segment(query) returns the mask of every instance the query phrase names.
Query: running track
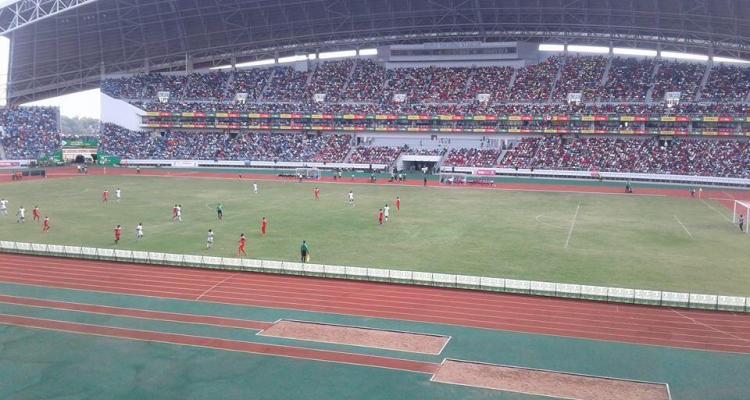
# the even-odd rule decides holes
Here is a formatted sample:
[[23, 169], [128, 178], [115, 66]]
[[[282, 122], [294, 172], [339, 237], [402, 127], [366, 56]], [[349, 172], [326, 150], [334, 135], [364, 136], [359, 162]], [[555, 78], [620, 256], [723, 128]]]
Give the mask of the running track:
[[[251, 273], [186, 269], [180, 268], [3, 254], [0, 260], [0, 282], [120, 294], [261, 307], [288, 309], [451, 325], [467, 327], [681, 348], [750, 354], [750, 314], [728, 313], [604, 303], [448, 289]], [[244, 324], [249, 328], [262, 328], [264, 323], [199, 316], [192, 317], [153, 312], [137, 315], [132, 311], [89, 305], [87, 311], [130, 314], [135, 317], [180, 320], [194, 318], [194, 322], [228, 326]], [[12, 303], [22, 301], [0, 295], [0, 303]]]

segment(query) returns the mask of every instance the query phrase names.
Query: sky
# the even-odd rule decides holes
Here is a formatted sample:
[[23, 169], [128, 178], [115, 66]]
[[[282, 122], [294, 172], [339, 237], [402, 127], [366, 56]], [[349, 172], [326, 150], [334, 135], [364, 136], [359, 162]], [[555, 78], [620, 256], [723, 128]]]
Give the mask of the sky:
[[101, 108], [100, 100], [101, 96], [99, 88], [75, 93], [67, 95], [33, 102], [26, 105], [56, 106], [60, 107], [60, 111], [61, 115], [69, 117], [86, 117], [99, 119]]

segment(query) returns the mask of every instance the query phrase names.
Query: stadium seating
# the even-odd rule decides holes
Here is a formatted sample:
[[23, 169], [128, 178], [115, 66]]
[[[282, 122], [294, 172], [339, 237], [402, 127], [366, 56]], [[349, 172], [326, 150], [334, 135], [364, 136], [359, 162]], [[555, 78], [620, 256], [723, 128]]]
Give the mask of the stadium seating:
[[[560, 126], [552, 116], [559, 115], [714, 116], [750, 114], [750, 69], [737, 66], [620, 57], [567, 55], [550, 57], [536, 64], [519, 67], [428, 67], [392, 68], [371, 59], [328, 61], [312, 66], [309, 72], [300, 72], [289, 66], [239, 71], [171, 75], [151, 74], [105, 80], [101, 89], [113, 96], [123, 98], [148, 111], [217, 113], [228, 112], [283, 114], [451, 115], [500, 115], [533, 116], [493, 120], [470, 120], [432, 119], [444, 127], [474, 128], [478, 127], [517, 128], [538, 130]], [[170, 132], [164, 138], [136, 132], [125, 132], [107, 143], [117, 154], [167, 157], [244, 159], [248, 158], [334, 162], [347, 161], [359, 163], [392, 163], [402, 154], [440, 155], [446, 150], [444, 165], [477, 167], [500, 166], [521, 168], [590, 169], [596, 168], [615, 171], [692, 173], [700, 175], [747, 176], [747, 145], [743, 140], [677, 139], [662, 148], [656, 139], [596, 137], [563, 139], [559, 137], [522, 139], [500, 159], [501, 151], [481, 148], [414, 149], [396, 144], [379, 145], [371, 143], [353, 147], [350, 135], [279, 134], [275, 139], [268, 133], [233, 135], [210, 133], [201, 138], [190, 136], [191, 132]], [[393, 130], [421, 126], [414, 119], [371, 118], [336, 123], [334, 130], [346, 124], [360, 128]], [[736, 124], [704, 126], [685, 121], [662, 128], [684, 130], [692, 125], [693, 133], [730, 134], [745, 129]], [[582, 129], [617, 129], [617, 125], [603, 121], [595, 124], [570, 123], [562, 125]], [[683, 96], [679, 105], [669, 107], [662, 101], [667, 91], [680, 91]], [[583, 104], [566, 104], [567, 93], [583, 92]], [[172, 98], [166, 103], [155, 101], [158, 90], [171, 90]], [[231, 101], [237, 92], [249, 93], [246, 105]], [[315, 93], [326, 93], [325, 102], [312, 101]], [[393, 95], [406, 94], [405, 102], [393, 102]], [[489, 94], [489, 101], [476, 101], [479, 93]], [[650, 128], [641, 122], [640, 131]], [[176, 149], [185, 145], [193, 150]]]
[[597, 89], [600, 85], [604, 76], [604, 72], [608, 61], [606, 57], [569, 57], [565, 61], [560, 78], [557, 83], [553, 98], [555, 100], [566, 100], [568, 93], [582, 93], [583, 101], [595, 101], [599, 94]]
[[531, 65], [517, 71], [517, 75], [510, 91], [509, 100], [519, 102], [527, 101], [534, 102], [543, 102], [549, 99], [553, 84], [562, 64], [560, 57], [553, 56], [540, 63]]
[[401, 154], [402, 148], [398, 147], [374, 146], [358, 146], [350, 156], [350, 163], [367, 164], [385, 164], [389, 165], [396, 161], [400, 154]]
[[502, 101], [508, 97], [508, 93], [510, 81], [513, 74], [513, 68], [509, 67], [477, 67], [474, 71], [467, 89], [465, 99], [470, 100], [475, 100], [477, 95], [483, 93], [490, 95], [490, 101]]
[[183, 98], [193, 100], [202, 100], [217, 101], [225, 98], [227, 91], [227, 85], [230, 75], [224, 72], [213, 72], [209, 73], [192, 73], [187, 76], [187, 85], [183, 92]]
[[662, 62], [658, 67], [658, 71], [655, 77], [654, 87], [652, 97], [656, 101], [663, 101], [666, 92], [681, 92], [681, 101], [690, 101], [694, 99], [698, 91], [707, 67], [702, 63], [685, 63], [671, 61], [673, 62]]
[[351, 148], [352, 139], [350, 135], [330, 135], [327, 143], [313, 159], [313, 161], [320, 162], [341, 162], [345, 159]]
[[269, 79], [271, 70], [265, 69], [252, 69], [248, 70], [239, 71], [233, 74], [233, 79], [230, 80], [229, 90], [224, 99], [233, 100], [236, 93], [248, 93], [248, 101], [254, 101], [259, 100], [262, 91]]
[[211, 132], [166, 132], [161, 134], [149, 132], [136, 132], [124, 129], [111, 124], [104, 124], [102, 132], [101, 147], [104, 152], [124, 158], [139, 159], [173, 159], [234, 160], [281, 161], [312, 161], [317, 154], [321, 153], [329, 142], [328, 137], [320, 135], [310, 135], [295, 133], [284, 134], [267, 132], [263, 133], [231, 134]]
[[611, 62], [607, 80], [602, 89], [600, 99], [603, 101], [644, 102], [651, 84], [651, 77], [654, 70], [655, 63], [653, 59], [638, 59], [614, 57]]
[[742, 101], [746, 100], [750, 91], [750, 69], [736, 66], [718, 65], [711, 69], [710, 75], [705, 87], [702, 92], [701, 101]]
[[498, 159], [501, 153], [500, 150], [494, 149], [459, 148], [461, 149], [452, 149], [447, 155], [444, 161], [444, 165], [448, 166], [467, 167], [495, 167]]
[[[179, 112], [189, 105], [195, 111], [222, 109], [226, 111], [378, 113], [396, 114], [401, 113], [523, 113], [572, 112], [564, 103], [568, 93], [582, 91], [584, 104], [573, 109], [579, 112], [602, 112], [594, 102], [607, 102], [612, 112], [637, 109], [649, 113], [663, 113], [666, 109], [662, 101], [667, 91], [682, 91], [682, 107], [699, 107], [701, 111], [731, 112], [750, 95], [750, 73], [747, 68], [717, 64], [712, 67], [705, 86], [701, 88], [706, 64], [613, 57], [570, 56], [565, 57], [553, 56], [539, 63], [514, 70], [510, 67], [430, 67], [386, 69], [383, 64], [367, 59], [324, 62], [309, 72], [299, 72], [289, 66], [228, 72], [195, 73], [187, 75], [148, 74], [105, 80], [101, 90], [110, 95], [147, 104], [152, 108]], [[230, 103], [237, 92], [248, 92], [248, 105], [237, 107]], [[163, 90], [171, 91], [171, 103], [160, 105], [156, 103], [156, 93]], [[490, 95], [489, 103], [476, 103], [476, 95], [484, 92]], [[314, 93], [326, 93], [325, 103], [312, 103]], [[393, 94], [406, 93], [406, 102], [393, 103]], [[645, 105], [650, 90], [654, 104]], [[208, 103], [225, 102], [217, 107]]]
[[290, 101], [299, 101], [303, 99], [305, 95], [308, 81], [310, 75], [309, 72], [305, 72], [295, 71], [292, 67], [278, 67], [273, 70], [273, 75], [270, 83], [263, 94], [263, 100]]
[[737, 140], [697, 139], [675, 139], [661, 143], [657, 138], [617, 138], [613, 137], [599, 138], [590, 137], [566, 138], [556, 136], [541, 138], [525, 138], [516, 145], [514, 149], [506, 152], [499, 165], [508, 168], [527, 168], [569, 170], [593, 170], [619, 172], [651, 173], [748, 178], [750, 174], [750, 142]]
[[5, 107], [0, 109], [0, 137], [6, 159], [36, 159], [50, 155], [61, 147], [58, 110], [50, 107]]
[[343, 100], [356, 102], [373, 101], [380, 99], [385, 79], [385, 68], [380, 64], [372, 60], [365, 59], [357, 62], [351, 77], [345, 90], [343, 96]]

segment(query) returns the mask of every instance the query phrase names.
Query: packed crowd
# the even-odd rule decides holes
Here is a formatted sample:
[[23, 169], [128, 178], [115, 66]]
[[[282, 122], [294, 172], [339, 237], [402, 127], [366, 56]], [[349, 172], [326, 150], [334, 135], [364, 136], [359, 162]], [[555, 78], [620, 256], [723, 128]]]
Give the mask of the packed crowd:
[[658, 65], [658, 70], [654, 79], [654, 86], [652, 95], [652, 99], [656, 101], [663, 100], [667, 92], [681, 92], [681, 101], [692, 101], [696, 96], [707, 68], [706, 64], [700, 63], [664, 62]]
[[488, 168], [495, 167], [498, 159], [501, 154], [501, 150], [495, 149], [459, 148], [461, 149], [452, 149], [447, 155], [443, 163], [445, 166], [470, 167], [484, 167]]
[[[387, 69], [386, 76], [383, 92], [382, 102], [386, 103], [393, 102], [397, 102], [393, 97], [400, 94], [405, 94], [404, 103], [418, 103], [422, 101], [428, 93], [428, 90], [431, 85], [431, 68], [399, 68], [397, 69]], [[371, 99], [372, 102], [378, 99]]]
[[509, 100], [518, 102], [529, 101], [543, 102], [549, 99], [553, 84], [559, 72], [562, 62], [560, 57], [550, 57], [544, 61], [533, 65], [528, 66], [517, 71], [515, 80], [510, 90]]
[[[225, 72], [193, 73], [186, 75], [147, 74], [103, 80], [102, 89], [105, 93], [125, 99], [155, 101], [157, 91], [169, 91], [173, 103], [232, 101], [238, 92], [248, 93], [248, 103], [262, 102], [264, 107], [275, 107], [279, 102], [293, 108], [333, 107], [353, 112], [359, 107], [382, 112], [393, 112], [402, 108], [417, 109], [422, 107], [473, 110], [502, 107], [508, 103], [563, 103], [569, 93], [583, 93], [584, 103], [603, 102], [647, 103], [649, 91], [654, 102], [662, 103], [666, 92], [677, 91], [682, 93], [681, 102], [738, 102], [747, 100], [750, 90], [750, 68], [717, 64], [712, 67], [702, 89], [707, 64], [648, 59], [594, 56], [552, 56], [538, 63], [515, 69], [511, 67], [435, 67], [389, 68], [371, 59], [328, 61], [313, 66], [307, 73], [288, 66]], [[326, 93], [325, 104], [311, 104], [315, 93]], [[474, 104], [478, 94], [490, 94], [489, 104]], [[406, 94], [404, 102], [393, 102], [395, 94]]]
[[187, 84], [182, 98], [190, 99], [215, 101], [225, 99], [227, 91], [227, 85], [230, 78], [230, 74], [220, 71], [219, 72], [201, 73], [192, 73], [187, 76]]
[[291, 67], [287, 66], [285, 67], [277, 67], [273, 70], [271, 80], [262, 95], [263, 100], [286, 101], [299, 101], [304, 99], [310, 73], [306, 72], [298, 71]]
[[655, 61], [652, 59], [638, 59], [614, 57], [611, 62], [607, 80], [600, 92], [600, 100], [610, 102], [618, 101], [627, 102], [645, 102], [649, 88], [650, 88], [652, 75], [654, 71]]
[[712, 68], [706, 85], [702, 92], [701, 101], [714, 101], [718, 102], [725, 101], [742, 101], [746, 100], [750, 91], [750, 68], [724, 65], [717, 65]]
[[554, 92], [553, 99], [562, 101], [566, 100], [569, 93], [582, 93], [582, 101], [595, 101], [600, 93], [597, 89], [600, 85], [603, 78], [608, 59], [602, 56], [596, 57], [581, 57], [579, 56], [566, 59], [561, 74]]
[[430, 103], [459, 102], [466, 99], [468, 82], [470, 81], [474, 71], [469, 68], [431, 68], [430, 84], [426, 92], [420, 95], [422, 101]]
[[231, 82], [229, 91], [225, 97], [228, 100], [233, 100], [236, 93], [246, 93], [248, 94], [247, 98], [251, 101], [255, 99], [259, 99], [271, 75], [272, 70], [266, 69], [249, 69], [234, 73]]
[[343, 96], [345, 101], [360, 102], [371, 101], [378, 98], [382, 92], [386, 73], [384, 68], [375, 61], [365, 59], [357, 62], [351, 77], [345, 90]]
[[750, 178], [750, 143], [746, 140], [688, 139], [676, 139], [661, 141], [657, 138], [621, 138], [607, 137], [565, 138], [556, 136], [546, 137], [523, 138], [514, 148], [505, 154], [499, 165], [508, 168], [523, 168], [628, 172], [729, 177]]
[[147, 111], [174, 112], [198, 112], [209, 113], [224, 112], [257, 113], [348, 114], [390, 114], [395, 115], [414, 114], [437, 115], [443, 114], [468, 115], [597, 115], [615, 114], [636, 115], [698, 115], [745, 114], [750, 113], [750, 103], [682, 103], [672, 108], [663, 103], [648, 104], [644, 103], [615, 103], [583, 104], [579, 105], [559, 103], [555, 104], [527, 103], [487, 104], [479, 102], [456, 104], [425, 104], [421, 103], [403, 104], [335, 103], [278, 103], [270, 102], [241, 104], [230, 102], [186, 102], [165, 103], [153, 102], [133, 102], [134, 105]]
[[326, 145], [321, 150], [312, 160], [316, 162], [340, 162], [344, 160], [348, 154], [352, 146], [352, 137], [349, 135], [330, 135]]
[[341, 100], [342, 94], [349, 80], [349, 77], [353, 70], [355, 62], [352, 59], [338, 62], [325, 62], [318, 65], [313, 74], [307, 88], [308, 94], [307, 99], [313, 99], [314, 95], [319, 93], [326, 94], [325, 101], [337, 101]]
[[59, 113], [57, 108], [45, 107], [2, 107], [0, 111], [0, 141], [6, 159], [36, 159], [50, 155], [60, 148], [61, 142], [59, 127]]
[[358, 146], [352, 153], [349, 160], [351, 163], [362, 164], [385, 164], [389, 165], [395, 162], [401, 153], [402, 147], [373, 146]]
[[475, 100], [478, 94], [489, 94], [490, 97], [489, 102], [501, 101], [508, 97], [510, 81], [514, 70], [510, 67], [477, 67], [474, 71], [466, 92], [466, 100]]
[[105, 124], [102, 131], [100, 147], [106, 153], [129, 159], [178, 159], [223, 160], [288, 161], [310, 161], [323, 150], [328, 142], [328, 137], [319, 135], [310, 135], [294, 133], [246, 133], [242, 134], [209, 132], [182, 132], [176, 131], [160, 133], [150, 132], [135, 132], [110, 124]]

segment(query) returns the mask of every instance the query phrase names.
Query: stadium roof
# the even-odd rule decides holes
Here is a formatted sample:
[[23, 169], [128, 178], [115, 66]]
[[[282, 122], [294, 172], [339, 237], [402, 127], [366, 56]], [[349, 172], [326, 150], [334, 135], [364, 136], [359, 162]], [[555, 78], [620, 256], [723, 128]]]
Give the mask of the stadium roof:
[[376, 46], [386, 44], [434, 41], [489, 40], [497, 41], [520, 40], [595, 43], [719, 54], [731, 57], [746, 57], [750, 52], [750, 7], [747, 0], [20, 0], [0, 8], [0, 31], [12, 39], [9, 101], [20, 102], [57, 95], [98, 86], [103, 73], [114, 74], [158, 69], [183, 68], [188, 56], [196, 66], [210, 66], [307, 51]]

